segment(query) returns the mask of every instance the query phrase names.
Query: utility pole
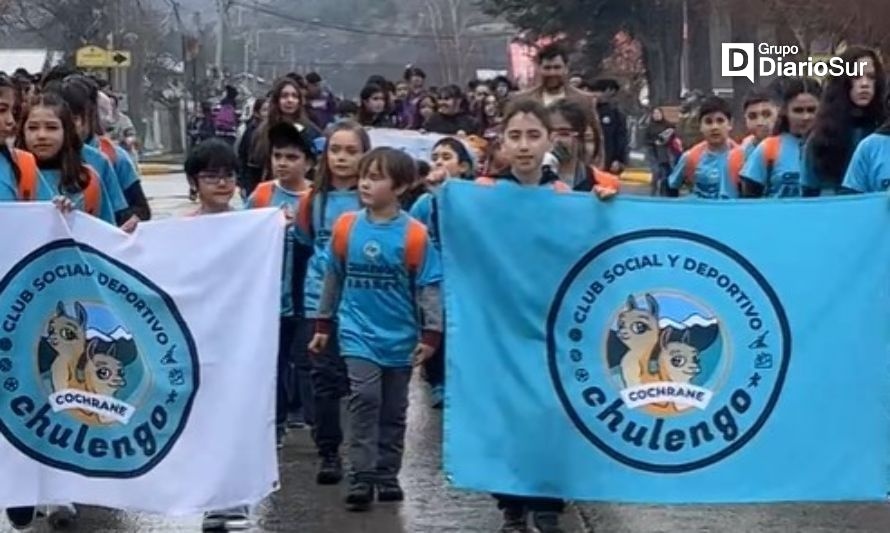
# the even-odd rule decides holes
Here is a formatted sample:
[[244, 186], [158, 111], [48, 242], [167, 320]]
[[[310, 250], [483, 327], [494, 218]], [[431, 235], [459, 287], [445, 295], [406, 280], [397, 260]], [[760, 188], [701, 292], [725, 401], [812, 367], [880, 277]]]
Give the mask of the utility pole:
[[216, 48], [215, 62], [220, 74], [222, 74], [223, 68], [224, 52], [224, 41], [226, 18], [226, 0], [217, 0], [217, 8], [219, 20], [217, 25]]

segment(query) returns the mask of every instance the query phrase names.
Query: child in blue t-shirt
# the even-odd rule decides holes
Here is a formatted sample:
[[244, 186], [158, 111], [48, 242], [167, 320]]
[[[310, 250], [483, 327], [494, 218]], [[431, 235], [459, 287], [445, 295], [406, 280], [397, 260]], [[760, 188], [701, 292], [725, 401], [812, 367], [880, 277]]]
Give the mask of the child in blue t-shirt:
[[742, 181], [742, 195], [747, 198], [757, 198], [762, 197], [777, 198], [800, 197], [802, 193], [803, 156], [805, 143], [814, 124], [821, 94], [821, 89], [817, 81], [809, 78], [792, 78], [783, 83], [783, 100], [777, 127], [778, 134], [762, 141], [747, 160], [741, 173]]
[[777, 113], [776, 106], [766, 92], [757, 90], [747, 96], [743, 104], [746, 129], [748, 134], [743, 140], [740, 147], [743, 151], [746, 161], [760, 143], [772, 134], [776, 123]]
[[843, 180], [841, 192], [849, 194], [883, 192], [890, 189], [890, 122], [881, 127], [874, 133], [868, 136], [857, 146]]
[[[330, 126], [314, 187], [297, 215], [298, 235], [314, 248], [308, 263], [304, 287], [304, 307], [306, 320], [301, 322], [297, 341], [300, 346], [308, 346], [314, 333], [312, 320], [318, 317], [319, 304], [328, 262], [328, 250], [334, 222], [343, 214], [361, 207], [357, 189], [360, 159], [370, 148], [370, 139], [364, 128], [355, 122], [346, 121]], [[312, 434], [321, 460], [316, 478], [318, 485], [339, 484], [343, 476], [340, 448], [343, 438], [340, 416], [342, 399], [348, 391], [347, 373], [335, 335], [322, 353], [310, 354], [312, 403], [314, 422]], [[305, 382], [305, 373], [298, 368], [298, 379]]]
[[668, 179], [666, 197], [678, 197], [680, 189], [685, 185], [689, 187], [693, 195], [707, 199], [730, 199], [739, 197], [738, 183], [730, 164], [729, 156], [734, 145], [730, 138], [732, 127], [732, 111], [729, 103], [723, 99], [715, 96], [704, 99], [699, 111], [700, 130], [705, 140], [688, 150], [682, 155]]
[[[296, 228], [291, 225], [285, 235], [285, 249], [282, 275], [281, 314], [279, 336], [276, 419], [278, 447], [283, 447], [288, 421], [288, 410], [293, 398], [299, 396], [295, 373], [296, 359], [296, 344], [299, 321], [303, 315], [302, 287], [305, 280], [306, 265], [311, 254], [311, 247], [304, 239], [299, 237]], [[291, 219], [295, 219], [301, 202], [309, 193], [310, 188], [307, 176], [316, 160], [312, 143], [290, 122], [281, 122], [268, 130], [269, 151], [267, 168], [271, 169], [274, 180], [260, 183], [254, 190], [246, 202], [246, 209], [274, 207], [283, 208]], [[308, 382], [302, 387], [308, 390]], [[304, 366], [308, 366], [307, 359]]]
[[404, 447], [409, 384], [413, 366], [421, 365], [434, 354], [442, 337], [441, 267], [439, 253], [430, 239], [425, 226], [401, 210], [399, 198], [415, 179], [416, 165], [410, 156], [392, 148], [377, 148], [361, 160], [359, 190], [364, 210], [343, 215], [336, 223], [327, 256], [328, 262], [318, 314], [317, 331], [310, 346], [312, 353], [324, 350], [337, 322], [341, 353], [346, 361], [351, 389], [348, 412], [349, 426], [350, 483], [346, 503], [351, 510], [368, 510], [377, 491], [379, 501], [403, 501], [404, 495], [398, 481]]
[[[418, 198], [410, 210], [411, 216], [422, 222], [427, 227], [434, 246], [441, 250], [438, 227], [438, 208], [435, 195], [440, 185], [449, 179], [459, 179], [470, 180], [474, 178], [474, 168], [472, 156], [464, 143], [454, 137], [444, 137], [434, 145], [432, 153], [432, 169], [427, 180], [429, 191]], [[444, 404], [445, 366], [445, 345], [444, 340], [435, 354], [424, 364], [424, 377], [430, 386], [430, 405], [437, 409], [442, 408]]]

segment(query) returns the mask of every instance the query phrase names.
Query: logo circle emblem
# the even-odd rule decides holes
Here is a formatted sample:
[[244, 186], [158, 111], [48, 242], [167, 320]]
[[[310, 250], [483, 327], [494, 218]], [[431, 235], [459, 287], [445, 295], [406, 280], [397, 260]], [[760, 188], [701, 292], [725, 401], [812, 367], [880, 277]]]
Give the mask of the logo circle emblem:
[[90, 247], [70, 240], [60, 240], [37, 249], [14, 266], [0, 282], [0, 383], [0, 432], [15, 448], [44, 465], [92, 477], [133, 478], [149, 472], [168, 454], [186, 426], [199, 385], [199, 366], [194, 340], [172, 299], [141, 273]]
[[738, 252], [715, 240], [693, 233], [674, 230], [645, 230], [614, 237], [591, 250], [575, 265], [563, 281], [553, 301], [547, 321], [547, 349], [550, 374], [558, 396], [573, 424], [591, 443], [614, 460], [640, 470], [661, 473], [681, 473], [700, 469], [725, 459], [749, 443], [767, 421], [781, 393], [790, 358], [791, 338], [787, 317], [777, 295], [762, 274]]
[[366, 258], [370, 261], [375, 261], [380, 255], [382, 250], [380, 245], [377, 241], [371, 240], [366, 243], [363, 248], [363, 252]]

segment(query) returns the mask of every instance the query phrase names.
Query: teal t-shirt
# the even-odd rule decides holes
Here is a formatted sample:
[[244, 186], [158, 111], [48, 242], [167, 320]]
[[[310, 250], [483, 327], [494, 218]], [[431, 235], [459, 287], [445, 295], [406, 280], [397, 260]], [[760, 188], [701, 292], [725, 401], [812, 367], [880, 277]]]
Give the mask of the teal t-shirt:
[[305, 242], [311, 243], [314, 249], [313, 254], [308, 263], [306, 278], [304, 286], [304, 307], [307, 318], [316, 318], [326, 270], [328, 262], [328, 245], [331, 238], [334, 223], [344, 213], [360, 209], [360, 201], [356, 188], [346, 190], [331, 190], [325, 194], [315, 193], [311, 205], [312, 211], [311, 215], [312, 235], [307, 235], [303, 232], [299, 232], [299, 238]]
[[780, 142], [777, 160], [770, 165], [766, 156], [766, 143], [761, 142], [746, 161], [741, 173], [741, 176], [764, 186], [765, 197], [776, 198], [800, 197], [802, 193], [801, 182], [801, 171], [804, 140], [788, 133], [784, 133], [778, 136]]
[[427, 238], [422, 263], [417, 272], [409, 272], [406, 263], [406, 234], [411, 217], [403, 212], [390, 221], [380, 222], [370, 220], [366, 211], [361, 210], [349, 235], [345, 260], [335, 256], [328, 244], [327, 268], [333, 269], [345, 279], [337, 314], [339, 329], [340, 352], [345, 357], [355, 357], [367, 359], [383, 367], [392, 368], [410, 367], [412, 353], [420, 338], [420, 326], [414, 298], [417, 288], [439, 284], [443, 278], [439, 252]]
[[685, 152], [680, 158], [668, 179], [668, 186], [672, 189], [678, 190], [685, 184], [690, 187], [694, 196], [705, 199], [733, 199], [739, 197], [738, 186], [730, 173], [729, 164], [729, 149], [717, 151], [705, 149], [690, 179], [686, 180], [686, 166], [692, 150]]
[[118, 213], [125, 210], [129, 207], [124, 195], [118, 178], [115, 171], [107, 157], [98, 150], [84, 143], [82, 150], [82, 160], [88, 165], [94, 169], [99, 176], [102, 183], [102, 187], [103, 197], [107, 197], [111, 205], [114, 212]]
[[[37, 200], [42, 201], [48, 201], [59, 195], [62, 195], [71, 200], [77, 210], [84, 211], [85, 207], [84, 196], [82, 192], [73, 193], [60, 190], [60, 184], [61, 178], [60, 171], [55, 169], [42, 169], [40, 182], [38, 187]], [[116, 225], [115, 211], [112, 207], [110, 199], [104, 188], [104, 183], [100, 183], [101, 191], [98, 218], [112, 225]]]
[[884, 192], [890, 189], [890, 135], [882, 133], [875, 133], [867, 137], [857, 146], [847, 170], [842, 184], [843, 188], [862, 193]]
[[[125, 192], [133, 185], [139, 181], [139, 174], [129, 154], [118, 144], [114, 142], [115, 153], [115, 157], [110, 161], [121, 190]], [[89, 145], [101, 153], [99, 137], [95, 136], [90, 140]]]
[[[295, 314], [295, 303], [293, 299], [294, 254], [298, 238], [297, 231], [294, 226], [290, 226], [285, 233], [285, 241], [284, 262], [282, 270], [281, 311], [281, 316], [292, 318]], [[285, 189], [279, 183], [275, 181], [273, 194], [267, 207], [282, 207], [289, 210], [296, 216], [299, 206], [301, 196], [309, 193], [308, 189], [301, 192], [296, 192]], [[245, 205], [245, 209], [252, 209], [256, 207], [256, 191], [248, 199]]]

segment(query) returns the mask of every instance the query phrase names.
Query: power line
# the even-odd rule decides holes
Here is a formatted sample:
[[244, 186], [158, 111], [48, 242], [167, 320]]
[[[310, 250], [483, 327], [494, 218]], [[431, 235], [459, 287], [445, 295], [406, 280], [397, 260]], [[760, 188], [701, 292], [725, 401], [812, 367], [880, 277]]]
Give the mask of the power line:
[[[317, 27], [331, 30], [364, 35], [406, 39], [431, 40], [455, 39], [456, 35], [443, 35], [417, 34], [368, 30], [356, 27], [322, 22], [316, 19], [312, 20], [303, 18], [277, 11], [261, 4], [244, 2], [237, 0], [232, 0], [231, 5], [241, 6], [265, 14], [310, 27]], [[479, 35], [468, 35], [463, 37], [488, 38], [514, 37], [515, 33], [490, 33]]]

